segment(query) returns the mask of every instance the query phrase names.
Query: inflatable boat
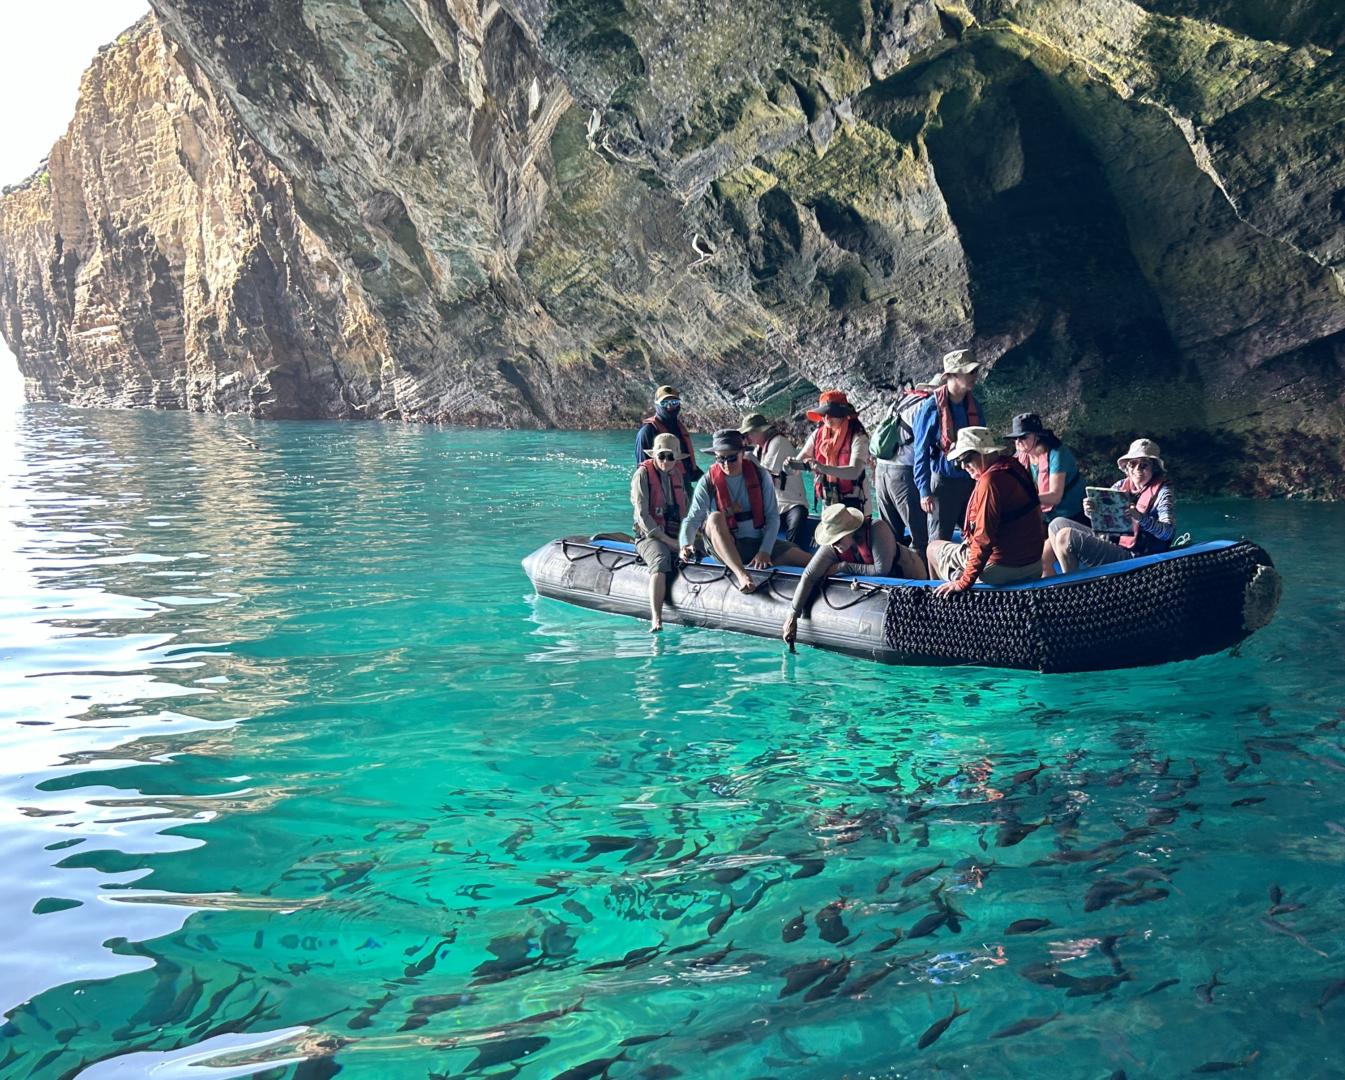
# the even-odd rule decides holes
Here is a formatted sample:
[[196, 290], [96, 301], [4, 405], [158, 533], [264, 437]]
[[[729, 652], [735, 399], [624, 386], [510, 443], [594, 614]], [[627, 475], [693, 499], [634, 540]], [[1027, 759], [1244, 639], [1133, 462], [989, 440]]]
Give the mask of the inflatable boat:
[[[1266, 552], [1250, 541], [1216, 540], [1130, 561], [1028, 583], [996, 587], [982, 585], [944, 598], [932, 595], [939, 582], [873, 577], [831, 577], [798, 623], [798, 642], [890, 664], [980, 665], [1060, 673], [1139, 667], [1193, 658], [1231, 648], [1271, 620], [1280, 598], [1281, 580]], [[648, 575], [632, 544], [617, 539], [574, 537], [553, 540], [524, 559], [524, 568], [540, 595], [596, 610], [642, 618], [648, 617]], [[664, 621], [778, 638], [801, 570], [784, 567], [749, 572], [758, 586], [754, 594], [740, 594], [724, 565], [710, 559], [685, 565], [671, 578]]]

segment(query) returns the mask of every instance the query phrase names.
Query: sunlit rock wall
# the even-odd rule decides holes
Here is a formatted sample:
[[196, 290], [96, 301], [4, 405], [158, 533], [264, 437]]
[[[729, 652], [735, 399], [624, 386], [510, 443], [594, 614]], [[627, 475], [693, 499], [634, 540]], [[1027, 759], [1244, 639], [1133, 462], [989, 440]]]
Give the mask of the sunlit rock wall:
[[0, 316], [34, 396], [286, 415], [363, 416], [492, 424], [598, 426], [637, 418], [657, 382], [682, 382], [691, 418], [706, 428], [753, 405], [789, 415], [820, 385], [845, 386], [873, 418], [898, 381], [928, 374], [944, 349], [970, 343], [994, 366], [985, 390], [994, 418], [1037, 407], [1100, 463], [1140, 429], [1170, 444], [1178, 475], [1189, 487], [1342, 495], [1345, 212], [1345, 76], [1336, 55], [1345, 21], [1334, 3], [1221, 0], [988, 0], [970, 6], [915, 0], [714, 3], [613, 0], [152, 0], [160, 19], [106, 52], [87, 77], [78, 116], [40, 180], [0, 200]]

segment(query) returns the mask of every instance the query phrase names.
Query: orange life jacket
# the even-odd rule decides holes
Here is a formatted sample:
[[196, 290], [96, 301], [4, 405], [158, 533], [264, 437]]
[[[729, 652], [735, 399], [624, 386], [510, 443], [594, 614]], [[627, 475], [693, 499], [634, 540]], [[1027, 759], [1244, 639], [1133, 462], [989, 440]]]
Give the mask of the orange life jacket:
[[[940, 419], [940, 445], [944, 457], [954, 448], [958, 430], [952, 414], [952, 404], [949, 400], [947, 387], [944, 383], [934, 393], [936, 404]], [[963, 400], [967, 415], [967, 427], [982, 426], [982, 420], [978, 405], [973, 394], [969, 392]]]
[[[862, 430], [856, 417], [850, 416], [834, 437], [825, 423], [819, 425], [813, 440], [813, 453], [819, 463], [839, 467], [849, 466], [853, 437]], [[824, 504], [842, 502], [848, 505], [862, 506], [865, 474], [861, 473], [860, 477], [853, 481], [816, 476], [814, 480], [814, 490], [817, 499]]]
[[722, 465], [717, 463], [709, 469], [708, 478], [713, 487], [718, 510], [727, 516], [734, 530], [739, 523], [750, 518], [755, 528], [763, 530], [765, 523], [765, 514], [761, 483], [761, 471], [755, 462], [750, 460], [744, 454], [739, 456], [742, 463], [742, 473], [748, 494], [750, 511], [741, 510], [731, 497], [728, 485], [728, 478]]
[[670, 510], [675, 510], [674, 529], [685, 519], [687, 512], [687, 503], [683, 478], [683, 467], [681, 462], [676, 463], [670, 475], [674, 503], [665, 503], [662, 497], [662, 474], [652, 458], [642, 463], [641, 468], [645, 471], [650, 494], [650, 503], [651, 513], [660, 529], [667, 533], [674, 530], [669, 528]]

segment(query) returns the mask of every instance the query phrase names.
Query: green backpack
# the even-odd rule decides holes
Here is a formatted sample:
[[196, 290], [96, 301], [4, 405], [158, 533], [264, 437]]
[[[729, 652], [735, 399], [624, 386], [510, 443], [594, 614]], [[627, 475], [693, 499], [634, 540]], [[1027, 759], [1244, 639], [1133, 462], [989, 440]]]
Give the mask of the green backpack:
[[908, 389], [896, 402], [885, 419], [878, 425], [871, 439], [871, 451], [878, 459], [891, 460], [901, 448], [910, 444], [914, 440], [913, 425], [915, 411], [932, 392], [922, 389]]

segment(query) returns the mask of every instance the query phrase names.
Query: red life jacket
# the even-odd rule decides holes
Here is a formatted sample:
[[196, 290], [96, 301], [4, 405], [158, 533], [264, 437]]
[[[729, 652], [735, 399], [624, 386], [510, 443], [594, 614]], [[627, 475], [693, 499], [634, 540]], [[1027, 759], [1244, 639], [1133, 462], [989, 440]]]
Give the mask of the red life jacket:
[[870, 565], [875, 565], [872, 548], [871, 522], [867, 522], [843, 541], [847, 546], [843, 547], [839, 544], [833, 545], [834, 550], [843, 562]]
[[[819, 463], [839, 467], [849, 466], [853, 437], [862, 430], [856, 417], [850, 416], [834, 438], [825, 423], [819, 424], [813, 439], [813, 453]], [[838, 502], [862, 506], [864, 501], [863, 495], [864, 474], [854, 481], [815, 476], [814, 489], [818, 501], [827, 504]]]
[[697, 471], [697, 464], [695, 450], [690, 437], [680, 419], [676, 420], [676, 428], [671, 428], [654, 414], [643, 419], [643, 423], [653, 426], [657, 434], [671, 433], [677, 436], [682, 447], [683, 452], [687, 454], [690, 468], [693, 473]]
[[[1148, 513], [1166, 481], [1161, 477], [1152, 480], [1138, 495], [1136, 506], [1141, 515]], [[1140, 538], [1140, 530], [1138, 521], [1133, 524], [1131, 532], [1118, 538], [1119, 545], [1128, 549], [1134, 549]], [[1130, 493], [1137, 492], [1128, 476], [1124, 481], [1120, 490]], [[1146, 553], [1155, 553], [1148, 550], [1149, 545], [1145, 544]], [[1166, 550], [1165, 546], [1154, 550]]]
[[[936, 404], [940, 419], [940, 446], [944, 457], [954, 448], [958, 431], [952, 413], [952, 404], [949, 400], [947, 384], [943, 384], [934, 393]], [[967, 414], [967, 427], [982, 426], [982, 420], [978, 405], [973, 394], [969, 392], [963, 399]]]
[[748, 460], [745, 454], [740, 456], [743, 476], [749, 497], [750, 513], [739, 509], [730, 494], [727, 476], [722, 465], [717, 463], [709, 469], [708, 478], [713, 487], [718, 510], [730, 519], [731, 528], [736, 529], [737, 524], [749, 518], [756, 529], [763, 529], [765, 522], [764, 504], [761, 486], [761, 471], [754, 461]]
[[[1037, 528], [1043, 540], [1047, 534], [1044, 519], [1040, 511], [1039, 494], [1032, 482], [1030, 474], [1015, 457], [1004, 457], [987, 467], [981, 475], [986, 476], [995, 472], [1006, 471], [1020, 486], [1029, 499], [1024, 504], [1012, 510], [1000, 514], [999, 521], [1001, 528], [1024, 519], [1035, 512]], [[964, 518], [962, 535], [965, 539], [973, 536], [977, 530], [977, 522], [971, 517], [972, 503], [969, 502]]]
[[685, 519], [687, 512], [687, 503], [683, 478], [683, 467], [681, 462], [676, 463], [670, 475], [671, 485], [674, 496], [674, 504], [666, 504], [662, 498], [662, 474], [652, 458], [642, 463], [641, 468], [645, 471], [650, 494], [650, 503], [651, 513], [660, 529], [666, 532], [670, 531], [668, 526], [669, 510], [675, 508], [676, 514], [675, 521], [678, 526]]

